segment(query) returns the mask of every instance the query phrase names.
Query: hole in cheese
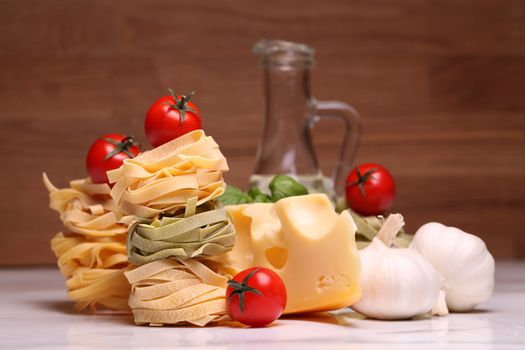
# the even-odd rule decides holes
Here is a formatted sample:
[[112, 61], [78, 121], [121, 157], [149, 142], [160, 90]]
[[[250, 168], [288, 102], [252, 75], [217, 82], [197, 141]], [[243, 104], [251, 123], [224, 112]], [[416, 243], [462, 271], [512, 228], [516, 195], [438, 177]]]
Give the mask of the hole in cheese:
[[265, 253], [267, 261], [274, 267], [278, 269], [280, 269], [284, 267], [288, 258], [288, 254], [286, 249], [279, 247], [273, 247], [266, 250]]

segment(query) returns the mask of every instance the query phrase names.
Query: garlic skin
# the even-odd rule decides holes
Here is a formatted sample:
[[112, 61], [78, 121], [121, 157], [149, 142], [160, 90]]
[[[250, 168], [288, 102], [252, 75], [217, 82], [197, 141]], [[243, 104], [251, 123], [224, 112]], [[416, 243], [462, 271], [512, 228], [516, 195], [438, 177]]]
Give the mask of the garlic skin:
[[[420, 227], [411, 243], [410, 248], [417, 252], [430, 262], [440, 275], [442, 280], [442, 290], [445, 295], [446, 305], [450, 311], [463, 312], [470, 311], [477, 305], [487, 300], [491, 295], [494, 288], [494, 279], [495, 263], [484, 242], [478, 237], [454, 227], [449, 227], [439, 223], [431, 222]], [[444, 314], [444, 312], [435, 311], [439, 314]], [[440, 309], [438, 304], [435, 309]]]
[[[440, 291], [440, 279], [438, 274], [428, 261], [412, 250], [407, 248], [390, 248], [391, 242], [400, 228], [404, 224], [401, 214], [392, 214], [387, 220], [376, 237], [368, 247], [360, 251], [361, 267], [361, 284], [362, 298], [350, 307], [356, 311], [370, 318], [389, 320], [406, 319], [429, 312], [435, 304]], [[401, 222], [393, 223], [396, 219]]]

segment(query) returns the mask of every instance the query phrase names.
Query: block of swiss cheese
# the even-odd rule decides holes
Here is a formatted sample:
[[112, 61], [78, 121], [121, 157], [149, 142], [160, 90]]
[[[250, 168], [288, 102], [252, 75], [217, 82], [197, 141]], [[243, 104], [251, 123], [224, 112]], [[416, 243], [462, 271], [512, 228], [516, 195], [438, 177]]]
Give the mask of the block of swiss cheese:
[[327, 196], [323, 194], [312, 194], [282, 199], [275, 204], [269, 203], [244, 204], [226, 207], [234, 222], [237, 234], [234, 249], [214, 259], [241, 270], [255, 266], [265, 267], [273, 270], [280, 276], [286, 285], [288, 297], [285, 314], [331, 310], [349, 306], [358, 300], [361, 295], [359, 282], [360, 266], [355, 240], [356, 227], [351, 217], [346, 211], [340, 214], [335, 212]]

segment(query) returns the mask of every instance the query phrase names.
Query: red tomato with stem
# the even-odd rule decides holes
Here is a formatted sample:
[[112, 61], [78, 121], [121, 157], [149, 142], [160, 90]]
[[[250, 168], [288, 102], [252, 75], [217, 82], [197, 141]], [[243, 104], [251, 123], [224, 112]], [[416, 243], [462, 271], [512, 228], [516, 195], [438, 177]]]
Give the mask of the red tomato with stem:
[[169, 88], [170, 96], [164, 96], [157, 100], [148, 110], [145, 121], [145, 132], [150, 143], [153, 147], [157, 147], [163, 144], [194, 130], [201, 129], [202, 123], [200, 113], [197, 107], [190, 99], [194, 94], [193, 90], [189, 95], [177, 95]]
[[287, 297], [285, 285], [279, 276], [274, 272], [266, 268], [260, 267], [254, 267], [245, 270], [237, 274], [232, 280], [228, 281], [228, 285], [226, 293], [229, 314], [231, 318], [249, 326], [256, 327], [261, 327], [271, 323], [280, 317], [285, 308]]
[[360, 214], [366, 216], [375, 215], [379, 215], [392, 206], [394, 201], [396, 192], [394, 179], [387, 169], [378, 164], [372, 163], [366, 163], [358, 166], [353, 170], [349, 174], [346, 181], [346, 198], [347, 204], [351, 209]]
[[120, 167], [125, 159], [133, 158], [140, 153], [140, 149], [137, 143], [131, 137], [119, 134], [106, 134], [96, 140], [90, 147], [86, 159], [86, 165], [88, 173], [94, 183], [109, 183], [106, 172]]

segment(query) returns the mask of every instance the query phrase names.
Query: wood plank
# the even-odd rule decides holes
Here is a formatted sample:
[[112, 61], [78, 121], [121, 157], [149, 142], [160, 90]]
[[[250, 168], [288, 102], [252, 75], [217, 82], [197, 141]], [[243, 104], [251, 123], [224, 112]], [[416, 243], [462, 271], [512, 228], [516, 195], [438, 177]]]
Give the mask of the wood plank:
[[[54, 263], [48, 240], [62, 228], [55, 213], [48, 209], [47, 195], [41, 183], [41, 171], [47, 171], [55, 183], [65, 186], [70, 179], [85, 177], [84, 156], [92, 140], [107, 132], [133, 133], [146, 146], [142, 120], [150, 104], [170, 87], [183, 91], [197, 89], [195, 99], [203, 113], [205, 130], [219, 142], [232, 170], [225, 176], [228, 182], [245, 187], [254, 164], [254, 158], [263, 122], [262, 76], [257, 57], [250, 52], [252, 44], [261, 37], [280, 38], [305, 42], [317, 48], [317, 65], [312, 77], [314, 95], [321, 100], [343, 100], [352, 104], [363, 114], [363, 135], [357, 161], [373, 161], [386, 165], [396, 178], [398, 194], [394, 209], [405, 214], [409, 231], [430, 220], [438, 220], [481, 235], [497, 258], [525, 258], [525, 237], [516, 221], [525, 212], [525, 99], [525, 2], [509, 0], [446, 0], [439, 2], [411, 0], [352, 2], [338, 0], [241, 2], [231, 0], [190, 2], [161, 0], [125, 2], [96, 0], [58, 1], [26, 1], [4, 0], [0, 2], [0, 151], [2, 159], [0, 190], [5, 199], [0, 202], [0, 209], [7, 221], [0, 231], [1, 265]], [[315, 133], [315, 144], [324, 172], [329, 174], [337, 159], [340, 131], [338, 123], [320, 123]]]

